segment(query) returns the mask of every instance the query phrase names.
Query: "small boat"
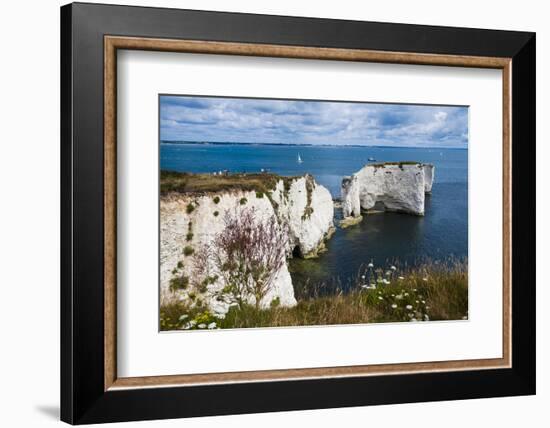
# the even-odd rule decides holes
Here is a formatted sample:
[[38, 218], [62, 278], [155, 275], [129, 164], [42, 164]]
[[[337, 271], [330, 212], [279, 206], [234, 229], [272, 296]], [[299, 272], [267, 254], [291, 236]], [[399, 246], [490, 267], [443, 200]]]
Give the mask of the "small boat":
[[369, 157], [368, 160], [369, 161], [375, 161], [377, 160], [373, 157]]
[[300, 154], [298, 154], [297, 161], [297, 162], [301, 164], [302, 162], [303, 164], [303, 159], [302, 161]]

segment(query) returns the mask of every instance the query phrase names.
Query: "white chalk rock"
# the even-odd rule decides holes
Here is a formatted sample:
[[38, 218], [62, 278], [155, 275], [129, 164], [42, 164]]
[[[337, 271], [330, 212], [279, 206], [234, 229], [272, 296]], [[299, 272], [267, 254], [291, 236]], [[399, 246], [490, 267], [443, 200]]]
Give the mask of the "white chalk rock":
[[289, 250], [302, 256], [307, 256], [315, 253], [319, 247], [324, 241], [333, 228], [334, 207], [331, 194], [325, 187], [316, 183], [312, 176], [307, 175], [291, 181], [289, 190], [285, 193], [283, 181], [279, 181], [275, 190], [272, 194], [272, 199], [276, 204], [276, 212], [279, 218], [287, 224], [289, 229]]
[[425, 177], [425, 192], [427, 193], [431, 193], [433, 183], [435, 175], [435, 166], [431, 164], [423, 164], [423, 166]]
[[367, 165], [350, 177], [345, 177], [342, 182], [341, 192], [344, 217], [353, 216], [359, 216], [362, 210], [379, 209], [420, 215], [424, 214], [425, 191], [431, 191], [433, 179], [433, 166], [419, 163], [411, 164], [406, 163], [396, 164], [383, 164]]

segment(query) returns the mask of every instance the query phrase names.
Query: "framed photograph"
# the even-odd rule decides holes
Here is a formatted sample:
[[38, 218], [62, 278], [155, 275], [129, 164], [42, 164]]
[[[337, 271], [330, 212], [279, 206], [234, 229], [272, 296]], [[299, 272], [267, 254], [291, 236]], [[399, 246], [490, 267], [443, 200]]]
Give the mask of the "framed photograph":
[[75, 3], [61, 8], [61, 165], [62, 169], [61, 420], [75, 424], [535, 394], [535, 37], [533, 33]]

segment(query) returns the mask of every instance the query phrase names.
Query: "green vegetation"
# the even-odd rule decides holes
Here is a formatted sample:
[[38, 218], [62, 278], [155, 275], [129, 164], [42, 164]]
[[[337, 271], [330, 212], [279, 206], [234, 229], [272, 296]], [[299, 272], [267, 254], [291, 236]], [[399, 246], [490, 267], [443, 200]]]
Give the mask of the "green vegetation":
[[400, 161], [398, 162], [385, 162], [368, 164], [368, 166], [372, 166], [376, 168], [382, 168], [386, 166], [397, 166], [403, 170], [403, 166], [408, 165], [416, 165], [420, 168], [423, 164], [421, 162], [413, 161]]
[[166, 308], [161, 311], [160, 322], [161, 330], [165, 331], [166, 330], [183, 329], [187, 330], [206, 329], [213, 329], [218, 328], [217, 325], [218, 319], [209, 310], [205, 310], [201, 307], [197, 309], [193, 315], [185, 314], [178, 315], [179, 312], [177, 307]]
[[193, 212], [195, 208], [193, 204], [191, 203], [189, 203], [186, 208], [186, 212], [189, 214]]
[[194, 251], [193, 247], [189, 246], [185, 246], [183, 252], [185, 256], [189, 256], [193, 254], [194, 252]]
[[256, 193], [256, 197], [259, 198], [263, 198], [264, 196], [264, 192], [258, 191]]
[[214, 211], [213, 215], [216, 217], [219, 215], [219, 211]]
[[207, 290], [208, 285], [213, 284], [218, 280], [218, 276], [216, 275], [212, 275], [214, 276], [208, 276], [201, 281], [198, 285], [197, 288], [200, 293], [205, 293]]
[[303, 220], [309, 219], [311, 216], [312, 213], [313, 215], [314, 209], [310, 206], [306, 206], [304, 209], [304, 211], [301, 218]]
[[[161, 194], [165, 195], [172, 192], [181, 193], [202, 194], [212, 192], [218, 192], [232, 190], [261, 192], [265, 194], [271, 190], [275, 189], [276, 185], [279, 180], [283, 180], [285, 189], [290, 189], [291, 182], [299, 177], [285, 177], [274, 174], [264, 173], [218, 175], [183, 173], [168, 171], [161, 171]], [[219, 203], [219, 196], [215, 196], [214, 202]]]
[[188, 288], [189, 284], [190, 281], [188, 276], [182, 275], [181, 276], [177, 276], [171, 279], [170, 282], [170, 287], [171, 291], [184, 290]]
[[191, 232], [190, 232], [186, 234], [186, 241], [191, 241], [193, 238], [194, 234]]
[[184, 265], [182, 261], [178, 261], [177, 265], [177, 269], [181, 269], [185, 266]]
[[309, 219], [311, 215], [314, 211], [312, 207], [311, 208], [312, 198], [312, 194], [315, 186], [313, 177], [311, 175], [307, 175], [305, 184], [307, 197], [306, 204], [303, 214], [301, 218], [304, 220]]
[[[275, 298], [268, 309], [260, 309], [254, 305], [244, 304], [232, 306], [224, 318], [211, 321], [216, 323], [213, 328], [244, 328], [371, 323], [415, 321], [454, 320], [466, 319], [468, 315], [468, 281], [467, 266], [465, 262], [457, 262], [449, 266], [431, 263], [398, 275], [394, 269], [376, 271], [371, 267], [361, 271], [355, 287], [347, 292], [338, 291], [334, 296], [319, 296], [301, 299], [296, 306], [291, 308], [281, 307], [279, 300]], [[188, 326], [189, 320], [195, 319], [205, 312], [203, 307], [192, 307], [183, 301], [175, 301], [161, 306], [161, 318], [166, 325], [165, 329], [179, 329], [198, 328], [196, 324]]]
[[239, 202], [241, 206], [242, 205], [245, 205], [247, 202], [247, 198], [243, 197], [242, 197]]

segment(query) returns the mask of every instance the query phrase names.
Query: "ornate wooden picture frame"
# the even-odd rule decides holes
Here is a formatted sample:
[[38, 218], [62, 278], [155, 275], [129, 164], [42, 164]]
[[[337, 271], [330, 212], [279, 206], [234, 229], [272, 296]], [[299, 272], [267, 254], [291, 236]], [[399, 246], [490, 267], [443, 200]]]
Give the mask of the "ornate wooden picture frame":
[[[535, 168], [535, 34], [529, 33], [225, 13], [84, 4], [70, 4], [61, 9], [62, 236], [61, 351], [62, 420], [74, 424], [258, 412], [530, 394], [535, 393]], [[503, 224], [502, 358], [395, 364], [368, 365], [141, 377], [118, 377], [117, 372], [117, 295], [116, 291], [117, 253], [117, 143], [117, 50], [135, 50], [347, 61], [488, 68], [502, 70], [502, 123], [503, 219]]]

